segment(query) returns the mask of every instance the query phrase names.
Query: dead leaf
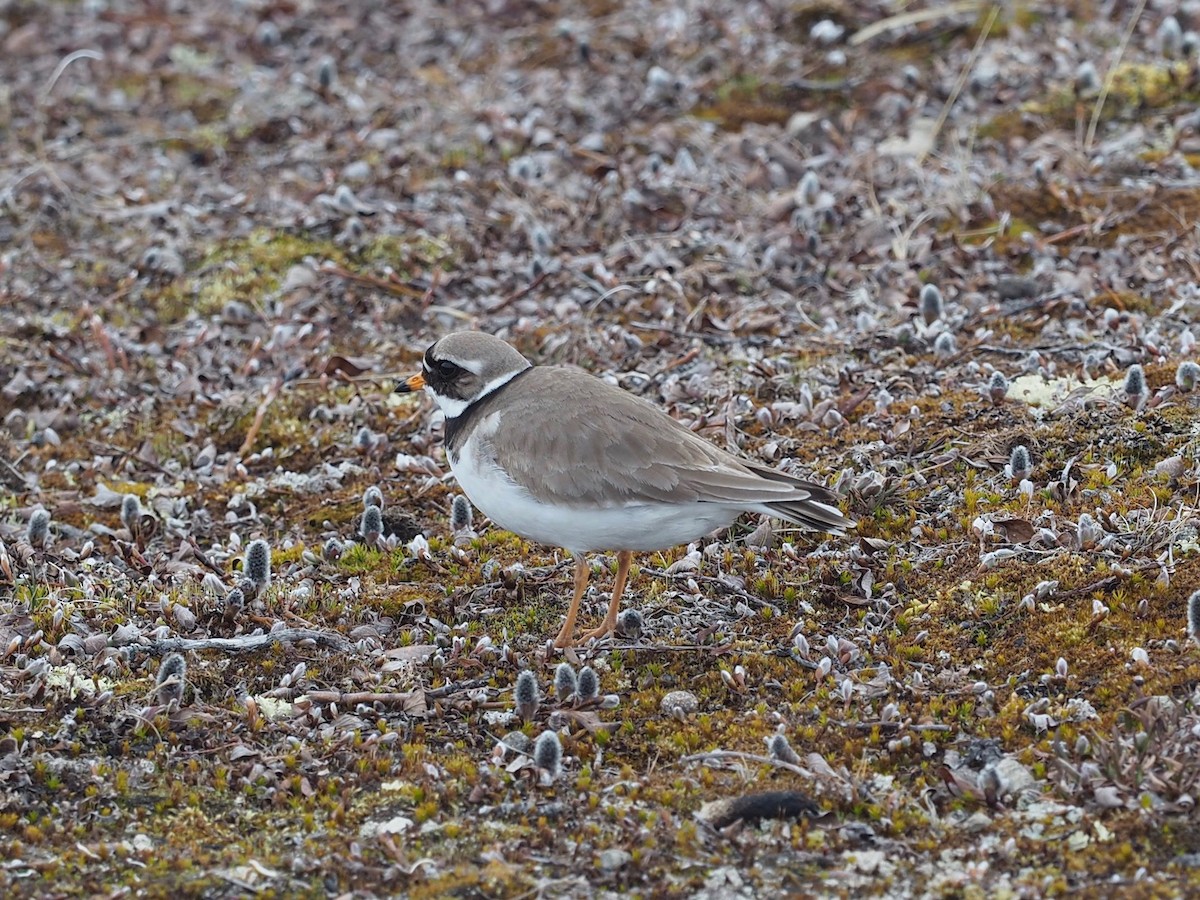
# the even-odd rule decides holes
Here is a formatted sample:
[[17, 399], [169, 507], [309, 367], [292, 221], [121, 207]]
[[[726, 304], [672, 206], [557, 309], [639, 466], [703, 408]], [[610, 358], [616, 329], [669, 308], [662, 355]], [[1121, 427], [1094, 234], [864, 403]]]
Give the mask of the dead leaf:
[[596, 712], [564, 709], [556, 711], [556, 715], [567, 719], [580, 725], [593, 735], [601, 731], [614, 731], [618, 728], [620, 723], [602, 721]]
[[838, 410], [843, 417], [848, 418], [853, 411], [867, 399], [872, 395], [873, 391], [869, 388], [865, 388], [843, 399], [838, 405]]
[[402, 647], [398, 647], [385, 651], [384, 656], [389, 659], [421, 662], [429, 658], [437, 649], [436, 645], [430, 644], [416, 644]]
[[1033, 537], [1035, 529], [1032, 523], [1022, 518], [1009, 518], [1005, 519], [993, 519], [991, 524], [1002, 532], [1005, 540], [1010, 543], [1025, 543]]
[[871, 555], [885, 551], [892, 546], [892, 542], [880, 538], [859, 537], [859, 546], [866, 554]]
[[404, 703], [402, 708], [404, 712], [410, 715], [418, 717], [424, 717], [428, 715], [429, 711], [424, 690], [418, 690], [412, 692], [409, 697]]
[[320, 369], [321, 373], [327, 375], [342, 375], [353, 377], [361, 375], [375, 367], [375, 361], [366, 357], [350, 357], [335, 355], [327, 359]]

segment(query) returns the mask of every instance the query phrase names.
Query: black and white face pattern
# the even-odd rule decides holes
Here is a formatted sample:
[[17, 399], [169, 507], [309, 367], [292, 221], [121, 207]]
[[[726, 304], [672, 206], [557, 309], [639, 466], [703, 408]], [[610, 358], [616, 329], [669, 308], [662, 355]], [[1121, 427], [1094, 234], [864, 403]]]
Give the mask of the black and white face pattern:
[[437, 356], [438, 342], [428, 347], [423, 360], [423, 375], [427, 388], [438, 398], [470, 402], [477, 398], [480, 385], [477, 375], [455, 360]]
[[446, 336], [429, 347], [424, 356], [422, 374], [426, 390], [437, 403], [448, 420], [462, 416], [471, 405], [498, 390], [516, 376], [531, 367], [529, 362], [505, 342], [486, 334], [466, 332]]

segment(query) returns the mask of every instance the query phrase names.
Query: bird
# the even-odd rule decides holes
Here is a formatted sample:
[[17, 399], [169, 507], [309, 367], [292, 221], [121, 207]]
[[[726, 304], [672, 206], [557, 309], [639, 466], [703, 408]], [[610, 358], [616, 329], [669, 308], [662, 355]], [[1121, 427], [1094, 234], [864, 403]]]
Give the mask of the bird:
[[451, 471], [470, 501], [498, 526], [531, 541], [568, 550], [575, 559], [573, 596], [554, 647], [571, 647], [580, 604], [589, 582], [588, 553], [617, 552], [617, 570], [608, 612], [599, 626], [581, 636], [582, 643], [613, 633], [634, 553], [659, 551], [697, 540], [732, 523], [743, 512], [763, 513], [809, 530], [842, 534], [852, 523], [837, 507], [837, 496], [823, 487], [717, 447], [653, 404], [579, 369], [534, 364], [504, 340], [483, 332], [455, 332], [443, 336], [425, 350], [421, 371], [399, 382], [397, 393], [426, 392], [444, 415], [444, 444]]

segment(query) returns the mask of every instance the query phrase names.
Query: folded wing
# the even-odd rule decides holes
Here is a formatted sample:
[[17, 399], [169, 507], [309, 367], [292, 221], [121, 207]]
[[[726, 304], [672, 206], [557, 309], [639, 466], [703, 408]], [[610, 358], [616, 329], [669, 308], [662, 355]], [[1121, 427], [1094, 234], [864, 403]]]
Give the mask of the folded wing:
[[522, 416], [507, 416], [499, 422], [492, 442], [507, 461], [510, 477], [537, 498], [576, 507], [615, 507], [645, 503], [710, 502], [737, 508], [767, 512], [806, 528], [839, 532], [850, 524], [836, 508], [836, 497], [825, 488], [727, 453], [711, 444], [649, 403], [585, 374], [565, 369], [537, 368], [522, 379], [521, 388], [536, 394], [558, 419], [553, 428], [538, 430], [535, 423]]

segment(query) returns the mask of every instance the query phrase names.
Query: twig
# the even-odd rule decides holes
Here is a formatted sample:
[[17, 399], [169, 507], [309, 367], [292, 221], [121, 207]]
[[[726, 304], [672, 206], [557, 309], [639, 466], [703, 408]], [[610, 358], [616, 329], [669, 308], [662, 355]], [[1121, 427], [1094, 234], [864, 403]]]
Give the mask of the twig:
[[783, 87], [789, 90], [811, 92], [832, 92], [847, 91], [863, 84], [865, 80], [860, 78], [856, 79], [848, 78], [829, 80], [802, 78], [794, 78], [785, 82]]
[[[850, 728], [865, 732], [869, 732], [878, 729], [891, 732], [901, 730], [919, 732], [949, 732], [953, 729], [949, 725], [929, 724], [914, 724], [901, 721], [869, 721], [859, 722], [830, 720], [831, 723], [844, 728]], [[965, 697], [969, 692], [964, 692]]]
[[[348, 704], [375, 703], [406, 705], [422, 695], [426, 701], [445, 698], [451, 695], [487, 685], [488, 679], [476, 679], [464, 682], [453, 682], [436, 689], [407, 692], [357, 692], [345, 693], [337, 691], [308, 691], [304, 693], [312, 702]], [[496, 704], [494, 708], [500, 708], [506, 704]]]
[[224, 578], [228, 574], [213, 562], [203, 551], [193, 536], [190, 535], [185, 539], [194, 557], [204, 566], [220, 577]]
[[427, 308], [431, 305], [434, 296], [437, 290], [440, 286], [442, 271], [440, 268], [434, 268], [431, 276], [429, 285], [422, 298], [421, 303], [422, 308]]
[[317, 267], [316, 271], [321, 274], [332, 274], [347, 280], [377, 288], [393, 295], [422, 301], [424, 306], [428, 304], [428, 291], [417, 289], [395, 278], [385, 278], [363, 273], [355, 273], [333, 262], [325, 262]]
[[438, 699], [452, 695], [452, 694], [485, 686], [489, 683], [489, 679], [473, 679], [473, 680], [462, 682], [452, 682], [439, 688], [426, 690], [425, 693], [427, 699]]
[[309, 629], [286, 628], [260, 635], [248, 635], [230, 638], [206, 638], [200, 639], [168, 638], [135, 645], [136, 649], [142, 649], [149, 653], [161, 655], [170, 652], [217, 650], [233, 653], [255, 652], [280, 643], [295, 643], [303, 641], [312, 641], [318, 645], [345, 652], [351, 649], [351, 643], [340, 634]]
[[1120, 585], [1125, 580], [1122, 576], [1112, 575], [1080, 587], [1064, 590], [1058, 590], [1051, 592], [1047, 599], [1061, 600], [1086, 595], [1097, 592], [1108, 592]]
[[333, 703], [351, 705], [376, 703], [402, 705], [408, 705], [419, 692], [359, 692], [345, 693], [337, 691], [307, 691], [306, 696], [315, 703]]
[[1111, 90], [1116, 70], [1120, 63], [1146, 6], [1146, 0], [1139, 0], [1126, 29], [1118, 46], [1114, 60], [1107, 70], [1103, 84], [1094, 106], [1083, 148], [1085, 153], [1091, 152], [1095, 134], [1104, 105]]
[[492, 314], [504, 309], [513, 303], [523, 298], [540, 286], [545, 281], [550, 273], [543, 271], [536, 276], [528, 285], [506, 296], [495, 306], [488, 308], [487, 313]]
[[125, 448], [112, 443], [99, 441], [90, 438], [85, 440], [86, 445], [96, 452], [115, 455], [122, 461], [129, 459], [134, 460], [139, 464], [162, 474], [169, 474], [166, 468], [154, 462], [135, 456], [135, 449]]
[[721, 644], [684, 644], [676, 645], [644, 643], [640, 641], [633, 641], [617, 642], [611, 635], [604, 639], [611, 642], [604, 645], [605, 649], [612, 650], [628, 650], [637, 652], [662, 653], [672, 652], [685, 653], [694, 653], [705, 652], [714, 655], [723, 655], [732, 651], [734, 646], [731, 640]]
[[231, 874], [225, 873], [218, 873], [219, 877], [231, 885], [249, 894], [256, 895], [264, 893], [268, 888], [264, 885], [257, 885], [238, 878]]
[[727, 582], [716, 576], [703, 575], [693, 570], [675, 573], [643, 566], [638, 571], [657, 577], [672, 581], [693, 579], [699, 583], [710, 584], [717, 588], [719, 592], [739, 598], [749, 605], [755, 605], [759, 608], [770, 607], [778, 611], [778, 604], [751, 594], [745, 590]]
[[245, 457], [252, 448], [263, 423], [267, 410], [278, 394], [282, 385], [282, 379], [277, 379], [268, 388], [256, 411], [254, 419], [248, 431], [245, 439], [238, 452], [239, 457]]
[[702, 762], [726, 760], [736, 760], [753, 762], [769, 765], [789, 771], [807, 778], [816, 778], [815, 773], [800, 766], [770, 757], [736, 751], [717, 750], [683, 757], [680, 762]]
[[634, 321], [628, 323], [629, 327], [638, 330], [657, 332], [681, 339], [703, 341], [706, 345], [725, 346], [734, 343], [736, 339], [732, 336], [698, 332], [669, 328], [664, 325], [651, 322], [640, 322]]
[[1056, 346], [1040, 345], [1016, 349], [986, 344], [975, 345], [971, 350], [981, 352], [993, 353], [1007, 356], [1020, 357], [1028, 356], [1030, 352], [1035, 351], [1049, 355], [1062, 355], [1074, 353], [1085, 353], [1100, 349], [1113, 353], [1123, 348], [1104, 342], [1095, 342], [1087, 345], [1069, 344]]
[[977, 11], [981, 5], [980, 0], [967, 0], [946, 6], [938, 6], [928, 9], [900, 13], [873, 23], [853, 34], [848, 40], [849, 46], [857, 46], [885, 32], [950, 17], [959, 13]]
[[28, 482], [25, 476], [11, 463], [3, 457], [0, 457], [0, 468], [3, 468], [8, 474], [10, 481], [14, 482], [10, 486], [19, 488], [23, 490], [28, 488]]

